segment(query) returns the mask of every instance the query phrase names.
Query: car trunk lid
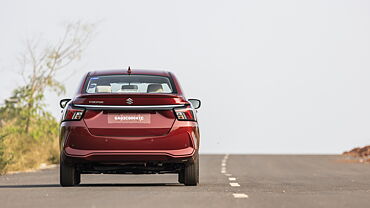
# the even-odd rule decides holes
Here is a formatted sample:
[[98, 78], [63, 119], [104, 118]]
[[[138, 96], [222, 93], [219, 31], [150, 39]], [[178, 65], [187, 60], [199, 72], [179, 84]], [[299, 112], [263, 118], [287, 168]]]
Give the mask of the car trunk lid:
[[170, 94], [147, 94], [143, 95], [139, 94], [91, 94], [78, 96], [73, 102], [74, 106], [81, 107], [86, 109], [85, 114], [83, 119], [88, 129], [92, 135], [99, 136], [126, 137], [160, 136], [165, 135], [170, 131], [176, 118], [173, 112], [172, 108], [183, 106], [187, 102], [181, 97]]

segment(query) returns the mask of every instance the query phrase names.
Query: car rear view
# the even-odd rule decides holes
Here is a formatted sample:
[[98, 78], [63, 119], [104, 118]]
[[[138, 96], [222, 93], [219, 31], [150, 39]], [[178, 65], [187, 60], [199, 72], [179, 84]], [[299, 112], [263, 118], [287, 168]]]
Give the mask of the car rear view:
[[172, 73], [160, 71], [132, 70], [97, 71], [88, 73], [83, 79], [76, 95], [72, 100], [68, 99], [62, 100], [63, 114], [61, 123], [60, 144], [61, 149], [60, 182], [62, 186], [71, 186], [80, 184], [80, 174], [140, 174], [177, 173], [179, 182], [188, 185], [197, 185], [199, 181], [199, 160], [198, 153], [200, 138], [195, 109], [200, 108], [200, 101], [195, 99], [186, 99], [176, 78]]

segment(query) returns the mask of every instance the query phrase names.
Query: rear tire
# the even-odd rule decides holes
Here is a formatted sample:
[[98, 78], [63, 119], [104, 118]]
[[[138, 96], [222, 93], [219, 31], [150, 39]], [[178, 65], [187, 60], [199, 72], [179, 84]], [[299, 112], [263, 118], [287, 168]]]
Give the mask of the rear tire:
[[184, 184], [184, 169], [181, 169], [179, 173], [178, 174], [178, 182], [182, 184]]
[[64, 187], [78, 185], [80, 182], [80, 173], [77, 172], [75, 167], [74, 166], [70, 166], [61, 161], [60, 166], [60, 185]]
[[81, 181], [81, 176], [80, 171], [79, 173], [76, 169], [75, 171], [75, 176], [74, 181], [75, 179], [74, 184], [75, 185], [79, 185]]
[[197, 159], [196, 168], [197, 182], [198, 185], [199, 183], [199, 171], [200, 173], [199, 166], [199, 159]]
[[184, 171], [184, 184], [187, 186], [195, 186], [198, 184], [199, 180], [199, 160], [197, 156], [197, 159], [192, 163], [185, 166]]

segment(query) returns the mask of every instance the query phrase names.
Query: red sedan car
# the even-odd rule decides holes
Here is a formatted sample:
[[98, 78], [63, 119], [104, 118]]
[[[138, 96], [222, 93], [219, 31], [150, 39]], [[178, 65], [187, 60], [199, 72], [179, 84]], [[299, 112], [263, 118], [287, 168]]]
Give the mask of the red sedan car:
[[199, 159], [198, 154], [200, 139], [199, 129], [195, 109], [200, 108], [200, 101], [196, 99], [186, 99], [176, 78], [171, 72], [159, 71], [129, 70], [115, 70], [90, 72], [83, 78], [76, 95], [73, 99], [64, 99], [59, 103], [63, 109], [60, 132], [60, 185], [65, 186], [72, 186], [80, 184], [80, 174], [139, 174], [178, 173], [178, 182], [191, 186], [196, 186], [199, 181]]

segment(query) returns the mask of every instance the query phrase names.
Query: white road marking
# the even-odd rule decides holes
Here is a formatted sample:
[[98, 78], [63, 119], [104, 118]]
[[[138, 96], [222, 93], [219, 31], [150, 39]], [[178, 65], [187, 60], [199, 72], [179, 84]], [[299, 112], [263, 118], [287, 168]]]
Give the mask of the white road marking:
[[240, 187], [240, 184], [236, 183], [230, 183], [229, 182], [230, 186], [235, 187]]
[[233, 193], [234, 198], [248, 198], [248, 195], [243, 193]]
[[[227, 179], [230, 181], [236, 181], [236, 178], [234, 177], [230, 177], [233, 174], [226, 173], [227, 160], [229, 156], [229, 154], [226, 154], [223, 159], [221, 163], [221, 173], [222, 173], [226, 176], [230, 178]], [[249, 198], [247, 194], [241, 193], [233, 193], [233, 197], [236, 198]], [[228, 184], [232, 187], [240, 187], [240, 184], [235, 182], [232, 182]]]

